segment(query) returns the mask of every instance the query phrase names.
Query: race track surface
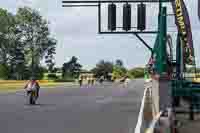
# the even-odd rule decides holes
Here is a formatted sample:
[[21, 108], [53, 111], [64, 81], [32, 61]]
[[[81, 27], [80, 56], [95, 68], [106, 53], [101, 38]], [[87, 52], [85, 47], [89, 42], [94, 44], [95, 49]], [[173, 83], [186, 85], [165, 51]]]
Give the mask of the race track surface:
[[135, 128], [142, 98], [144, 89], [144, 82], [141, 78], [137, 80], [134, 80], [129, 83], [128, 87], [124, 87], [118, 83], [104, 83], [104, 85], [97, 85], [89, 87], [83, 86], [81, 88], [78, 86], [65, 86], [49, 89], [41, 89], [40, 96], [37, 105], [31, 106], [26, 103], [26, 97], [24, 96], [24, 92], [20, 91], [16, 93], [0, 94], [0, 133], [133, 133]]

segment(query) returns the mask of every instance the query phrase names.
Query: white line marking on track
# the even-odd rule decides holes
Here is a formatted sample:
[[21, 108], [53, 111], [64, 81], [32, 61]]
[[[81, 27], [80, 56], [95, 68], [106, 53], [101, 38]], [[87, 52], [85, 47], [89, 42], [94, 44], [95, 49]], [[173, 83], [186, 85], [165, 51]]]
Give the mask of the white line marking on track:
[[[135, 132], [134, 133], [141, 133], [140, 131], [142, 124], [143, 114], [144, 106], [144, 102], [147, 89], [146, 90], [145, 88], [144, 93], [141, 105], [139, 114], [137, 123], [135, 128]], [[131, 132], [128, 133], [132, 133], [134, 132], [132, 132], [133, 130], [134, 129], [130, 129]]]

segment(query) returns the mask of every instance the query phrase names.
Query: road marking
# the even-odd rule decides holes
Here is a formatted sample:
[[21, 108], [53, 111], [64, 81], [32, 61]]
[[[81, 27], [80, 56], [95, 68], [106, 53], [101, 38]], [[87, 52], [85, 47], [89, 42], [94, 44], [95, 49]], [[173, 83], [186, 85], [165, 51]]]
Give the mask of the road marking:
[[[144, 106], [144, 102], [147, 89], [146, 90], [145, 88], [144, 93], [141, 105], [139, 114], [137, 123], [135, 128], [135, 132], [133, 133], [142, 133], [140, 131], [142, 124], [143, 114]], [[133, 129], [130, 129], [130, 131], [133, 131]], [[131, 133], [133, 132], [128, 132]]]

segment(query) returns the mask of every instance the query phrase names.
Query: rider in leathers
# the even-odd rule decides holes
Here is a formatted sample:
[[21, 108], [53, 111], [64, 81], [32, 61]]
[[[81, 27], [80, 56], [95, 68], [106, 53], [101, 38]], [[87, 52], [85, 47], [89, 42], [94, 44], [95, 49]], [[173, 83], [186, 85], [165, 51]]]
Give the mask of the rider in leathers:
[[25, 86], [24, 89], [27, 90], [31, 88], [32, 88], [32, 87], [34, 84], [36, 88], [37, 98], [39, 97], [39, 91], [40, 87], [39, 84], [36, 79], [32, 78], [34, 79], [29, 80]]

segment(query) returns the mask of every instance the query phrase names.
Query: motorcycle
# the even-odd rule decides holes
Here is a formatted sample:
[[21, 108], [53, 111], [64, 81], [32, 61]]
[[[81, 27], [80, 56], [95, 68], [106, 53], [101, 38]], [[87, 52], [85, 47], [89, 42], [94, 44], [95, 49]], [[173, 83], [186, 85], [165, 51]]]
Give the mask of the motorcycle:
[[26, 90], [27, 97], [29, 104], [33, 105], [36, 104], [36, 101], [38, 97], [37, 94], [37, 89], [28, 89], [30, 90]]
[[27, 95], [29, 102], [29, 104], [33, 105], [36, 104], [37, 97], [37, 93], [36, 90], [29, 90], [31, 91], [27, 91]]

